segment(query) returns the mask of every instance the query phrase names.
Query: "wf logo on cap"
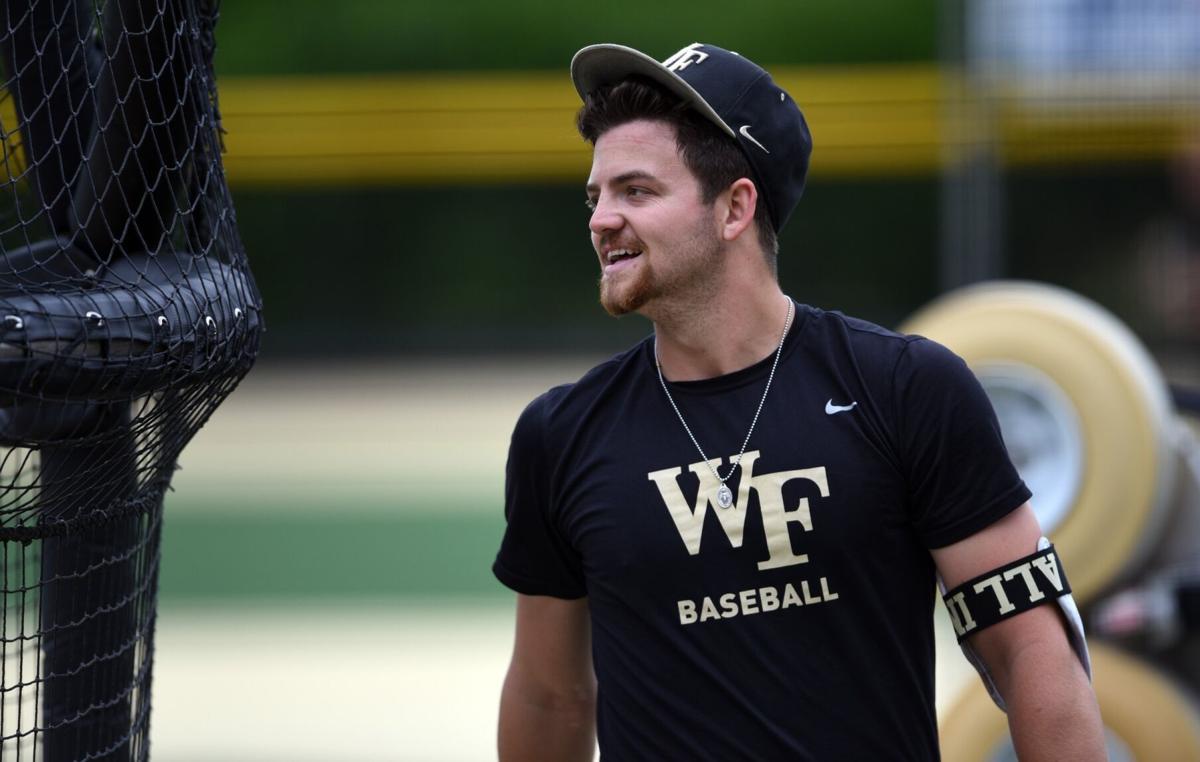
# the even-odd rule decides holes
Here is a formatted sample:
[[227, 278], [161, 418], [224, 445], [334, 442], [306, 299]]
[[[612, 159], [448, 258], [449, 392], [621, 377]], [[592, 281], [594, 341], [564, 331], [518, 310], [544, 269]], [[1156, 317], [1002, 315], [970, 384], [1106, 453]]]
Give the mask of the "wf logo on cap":
[[700, 43], [694, 43], [683, 48], [662, 62], [668, 70], [675, 72], [681, 71], [693, 63], [698, 64], [709, 58], [709, 54], [698, 49], [703, 45]]

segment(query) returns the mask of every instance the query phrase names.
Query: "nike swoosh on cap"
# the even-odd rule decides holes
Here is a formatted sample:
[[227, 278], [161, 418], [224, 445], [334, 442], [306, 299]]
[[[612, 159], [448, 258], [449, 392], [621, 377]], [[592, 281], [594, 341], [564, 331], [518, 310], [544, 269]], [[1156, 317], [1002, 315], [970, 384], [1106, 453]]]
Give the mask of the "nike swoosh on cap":
[[751, 125], [747, 124], [739, 127], [739, 133], [765, 152], [769, 154], [771, 152], [749, 133], [749, 129]]

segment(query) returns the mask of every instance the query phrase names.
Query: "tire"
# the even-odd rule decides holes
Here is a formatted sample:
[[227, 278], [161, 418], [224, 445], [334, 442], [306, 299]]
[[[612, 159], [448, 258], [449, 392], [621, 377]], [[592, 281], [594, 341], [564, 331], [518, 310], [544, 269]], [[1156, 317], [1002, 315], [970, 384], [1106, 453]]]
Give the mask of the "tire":
[[[1159, 540], [1170, 506], [1176, 460], [1170, 435], [1174, 417], [1167, 388], [1149, 354], [1127, 327], [1098, 305], [1071, 292], [1051, 286], [1018, 282], [998, 282], [969, 287], [938, 299], [908, 320], [901, 330], [929, 337], [958, 353], [978, 376], [998, 410], [1009, 451], [1033, 491], [1033, 509], [1064, 561], [1077, 602], [1083, 605], [1114, 583], [1132, 576], [1145, 561]], [[1049, 440], [1057, 443], [1051, 458], [1022, 463], [1022, 438], [1035, 450]], [[1022, 425], [1005, 425], [1004, 406], [1025, 416]]]

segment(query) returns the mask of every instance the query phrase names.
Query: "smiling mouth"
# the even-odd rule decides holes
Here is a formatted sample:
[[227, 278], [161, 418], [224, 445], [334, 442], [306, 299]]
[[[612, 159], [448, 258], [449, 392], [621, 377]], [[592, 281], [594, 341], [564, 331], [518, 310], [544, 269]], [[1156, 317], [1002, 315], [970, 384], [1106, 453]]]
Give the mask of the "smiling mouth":
[[613, 249], [607, 253], [604, 271], [608, 272], [616, 269], [620, 269], [623, 264], [630, 262], [638, 257], [643, 253], [639, 250], [631, 249]]

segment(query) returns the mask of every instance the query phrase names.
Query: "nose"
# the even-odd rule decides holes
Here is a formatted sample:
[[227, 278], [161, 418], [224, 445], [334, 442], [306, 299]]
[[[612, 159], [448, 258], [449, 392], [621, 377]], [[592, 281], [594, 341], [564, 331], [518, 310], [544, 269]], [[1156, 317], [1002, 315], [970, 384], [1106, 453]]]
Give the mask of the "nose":
[[620, 229], [624, 223], [623, 217], [617, 213], [611, 204], [602, 197], [597, 200], [589, 221], [589, 228], [593, 234], [599, 236]]

